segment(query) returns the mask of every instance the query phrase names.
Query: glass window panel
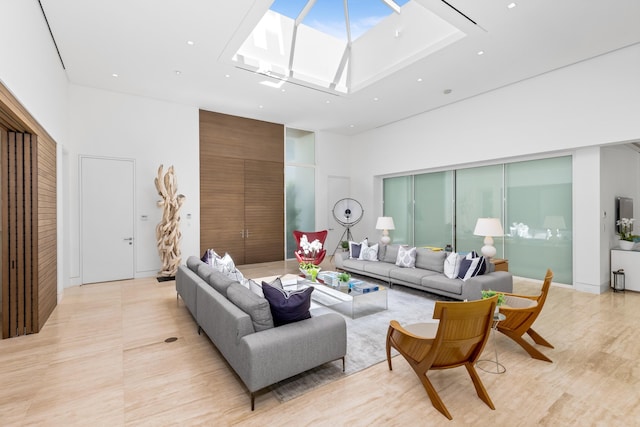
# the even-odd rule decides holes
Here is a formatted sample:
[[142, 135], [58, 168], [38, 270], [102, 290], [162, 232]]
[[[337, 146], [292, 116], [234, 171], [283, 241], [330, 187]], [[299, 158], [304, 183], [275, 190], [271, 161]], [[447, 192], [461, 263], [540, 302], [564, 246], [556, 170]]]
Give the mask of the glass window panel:
[[404, 177], [384, 178], [383, 184], [384, 216], [391, 216], [394, 220], [395, 230], [389, 231], [393, 243], [413, 245], [413, 176], [402, 176]]
[[448, 244], [453, 244], [452, 236], [453, 230], [453, 172], [448, 171], [416, 175], [414, 179], [415, 191], [415, 246], [432, 246], [444, 248]]
[[572, 285], [572, 158], [567, 156], [555, 158], [506, 164], [507, 199], [506, 210], [506, 229], [505, 248], [510, 270], [514, 275], [533, 278], [542, 278], [549, 267], [554, 271], [554, 281]]
[[[473, 232], [478, 218], [483, 217], [502, 218], [503, 168], [502, 164], [482, 167], [456, 170], [456, 251], [466, 252], [474, 250], [479, 253], [484, 241], [484, 236], [474, 236]], [[503, 238], [494, 236], [494, 245], [497, 250], [496, 257], [503, 258]]]
[[286, 149], [285, 158], [287, 163], [292, 163], [314, 165], [315, 163], [315, 133], [298, 129], [286, 128]]
[[295, 253], [296, 245], [292, 232], [297, 229], [307, 231], [315, 231], [315, 169], [312, 167], [295, 166], [287, 165], [285, 169], [286, 199], [286, 234], [287, 258], [295, 258], [294, 251]]

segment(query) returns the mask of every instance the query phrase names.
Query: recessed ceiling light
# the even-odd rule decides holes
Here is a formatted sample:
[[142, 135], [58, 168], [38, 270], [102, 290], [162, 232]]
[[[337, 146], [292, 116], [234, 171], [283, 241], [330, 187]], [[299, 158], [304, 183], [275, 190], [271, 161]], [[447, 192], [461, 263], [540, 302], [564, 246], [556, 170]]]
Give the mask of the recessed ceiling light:
[[113, 72], [112, 77], [116, 78], [120, 76], [116, 73], [114, 73]]
[[225, 77], [228, 78], [230, 77], [230, 74], [225, 74]]
[[477, 55], [482, 56], [480, 55], [484, 55], [485, 52], [482, 50], [481, 50], [477, 52]]
[[453, 91], [450, 89], [446, 89], [442, 92], [445, 94], [449, 94]]
[[286, 92], [286, 89], [282, 88], [281, 91], [282, 92]]
[[374, 97], [373, 100], [373, 101], [377, 101], [380, 99], [378, 97]]
[[190, 46], [192, 46], [196, 43], [194, 41], [190, 40], [189, 39], [186, 43]]
[[181, 71], [179, 70], [175, 70], [175, 75], [177, 76], [181, 75]]
[[356, 125], [352, 124], [348, 126], [351, 128], [354, 128], [355, 126]]
[[417, 81], [417, 82], [421, 82], [424, 80], [422, 78], [418, 78]]
[[506, 6], [510, 9], [512, 9], [516, 7], [516, 3], [512, 3], [514, 2], [510, 3]]
[[332, 102], [330, 100], [326, 100], [325, 102], [326, 104], [330, 104]]
[[259, 105], [259, 109], [263, 109], [264, 108], [263, 105]]

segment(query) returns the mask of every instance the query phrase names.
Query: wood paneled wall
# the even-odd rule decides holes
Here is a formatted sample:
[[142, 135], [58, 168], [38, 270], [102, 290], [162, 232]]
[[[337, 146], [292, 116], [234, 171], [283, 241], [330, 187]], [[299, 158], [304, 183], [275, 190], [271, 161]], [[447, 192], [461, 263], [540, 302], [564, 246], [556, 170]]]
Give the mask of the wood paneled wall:
[[[24, 256], [30, 260], [30, 278], [23, 276], [25, 288], [23, 294], [17, 297], [24, 310], [29, 302], [31, 306], [31, 315], [29, 320], [25, 320], [25, 325], [30, 324], [18, 334], [40, 331], [57, 305], [57, 237], [56, 184], [57, 176], [56, 143], [40, 124], [34, 119], [5, 86], [0, 83], [0, 127], [2, 131], [1, 137], [3, 144], [8, 143], [10, 131], [26, 135], [29, 140], [29, 175], [28, 182], [24, 182], [23, 205], [27, 206], [24, 202], [25, 198], [31, 201], [28, 216], [32, 217], [32, 226], [28, 232], [25, 228], [23, 242], [29, 242], [29, 253]], [[3, 337], [8, 337], [8, 327], [4, 321], [5, 307], [10, 301], [6, 299], [8, 279], [4, 276], [11, 273], [3, 271]], [[7, 217], [6, 228], [19, 220]], [[8, 195], [4, 194], [7, 187], [2, 183], [3, 201]], [[8, 252], [3, 250], [3, 260], [7, 258]], [[3, 234], [8, 230], [4, 227]]]
[[271, 123], [200, 110], [200, 238], [201, 254], [210, 247], [222, 254], [227, 251], [238, 264], [272, 261], [284, 259], [284, 125]]

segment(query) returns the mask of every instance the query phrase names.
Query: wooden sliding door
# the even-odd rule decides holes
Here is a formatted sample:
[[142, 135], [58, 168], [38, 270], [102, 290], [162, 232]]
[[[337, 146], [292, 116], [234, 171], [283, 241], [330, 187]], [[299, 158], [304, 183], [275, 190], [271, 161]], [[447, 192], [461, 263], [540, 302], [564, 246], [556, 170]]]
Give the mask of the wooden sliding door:
[[2, 337], [6, 338], [39, 332], [57, 305], [57, 178], [56, 143], [51, 137], [18, 101], [5, 86], [0, 83], [0, 178], [2, 237]]
[[36, 139], [29, 134], [10, 132], [2, 147], [2, 190], [3, 269], [3, 336], [10, 337], [32, 333], [37, 330], [37, 284], [37, 252], [34, 247], [34, 234], [37, 234], [37, 202], [31, 189], [36, 179], [34, 173], [37, 169], [35, 162]]

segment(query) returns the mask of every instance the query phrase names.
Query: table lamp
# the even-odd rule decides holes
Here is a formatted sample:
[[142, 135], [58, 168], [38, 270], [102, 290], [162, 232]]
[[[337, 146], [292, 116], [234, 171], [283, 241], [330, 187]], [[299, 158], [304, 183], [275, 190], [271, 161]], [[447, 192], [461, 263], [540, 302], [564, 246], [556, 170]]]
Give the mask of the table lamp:
[[388, 230], [394, 230], [395, 228], [394, 222], [392, 217], [378, 217], [376, 225], [376, 230], [383, 230], [381, 240], [380, 240], [383, 245], [388, 245], [391, 241]]
[[496, 248], [492, 245], [494, 244], [493, 237], [496, 236], [503, 236], [504, 232], [500, 220], [497, 218], [478, 218], [473, 235], [484, 236], [484, 245], [481, 249], [481, 253], [488, 258], [495, 256], [496, 252]]

